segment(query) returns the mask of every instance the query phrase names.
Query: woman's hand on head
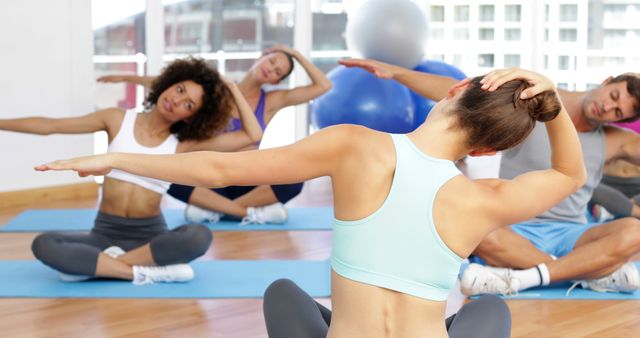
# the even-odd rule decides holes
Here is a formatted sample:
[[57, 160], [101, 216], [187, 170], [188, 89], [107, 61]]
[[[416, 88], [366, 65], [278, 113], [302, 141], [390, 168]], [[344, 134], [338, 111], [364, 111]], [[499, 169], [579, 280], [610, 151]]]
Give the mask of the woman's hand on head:
[[282, 44], [278, 44], [276, 45], [275, 45], [266, 50], [266, 53], [269, 53], [279, 51], [289, 54], [289, 55], [294, 56], [296, 52], [296, 50], [286, 45]]
[[370, 59], [345, 59], [337, 61], [338, 63], [347, 67], [358, 67], [363, 69], [375, 75], [380, 78], [387, 79], [392, 79], [394, 75], [394, 70], [395, 66], [374, 60]]
[[480, 82], [483, 90], [494, 91], [505, 83], [514, 80], [519, 79], [527, 81], [531, 86], [521, 92], [520, 98], [524, 99], [533, 97], [543, 92], [556, 89], [555, 83], [546, 77], [538, 73], [518, 68], [509, 68], [492, 71], [486, 74]]
[[232, 89], [233, 89], [237, 87], [237, 84], [233, 81], [227, 77], [223, 75], [220, 75], [220, 77], [227, 88]]
[[100, 155], [83, 157], [74, 158], [66, 160], [59, 160], [34, 167], [35, 171], [48, 171], [53, 170], [55, 171], [72, 170], [77, 172], [79, 176], [84, 177], [91, 175], [98, 176], [104, 175], [110, 172], [112, 168], [109, 154]]

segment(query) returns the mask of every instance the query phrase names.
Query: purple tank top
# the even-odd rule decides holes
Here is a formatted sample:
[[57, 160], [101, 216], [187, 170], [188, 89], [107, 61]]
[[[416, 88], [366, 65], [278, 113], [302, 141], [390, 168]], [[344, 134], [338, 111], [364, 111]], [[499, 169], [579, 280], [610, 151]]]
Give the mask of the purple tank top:
[[[254, 113], [260, 126], [263, 131], [266, 129], [266, 124], [264, 120], [264, 113], [265, 99], [266, 95], [263, 89], [260, 89], [260, 95], [258, 103]], [[229, 125], [226, 130], [228, 132], [237, 131], [242, 129], [242, 121], [238, 118], [232, 118]]]

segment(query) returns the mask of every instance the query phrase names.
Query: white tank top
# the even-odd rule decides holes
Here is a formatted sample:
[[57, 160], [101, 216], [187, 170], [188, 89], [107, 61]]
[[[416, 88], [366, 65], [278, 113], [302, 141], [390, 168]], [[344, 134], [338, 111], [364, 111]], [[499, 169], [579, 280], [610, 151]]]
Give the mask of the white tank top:
[[[138, 114], [135, 110], [128, 110], [125, 114], [120, 129], [118, 133], [108, 147], [108, 152], [134, 153], [145, 154], [175, 154], [179, 142], [175, 135], [171, 135], [165, 139], [163, 143], [155, 147], [148, 147], [141, 145], [136, 141], [134, 131], [136, 118]], [[168, 182], [136, 175], [119, 170], [113, 169], [106, 177], [128, 182], [138, 185], [142, 187], [160, 194], [165, 193], [171, 184]]]

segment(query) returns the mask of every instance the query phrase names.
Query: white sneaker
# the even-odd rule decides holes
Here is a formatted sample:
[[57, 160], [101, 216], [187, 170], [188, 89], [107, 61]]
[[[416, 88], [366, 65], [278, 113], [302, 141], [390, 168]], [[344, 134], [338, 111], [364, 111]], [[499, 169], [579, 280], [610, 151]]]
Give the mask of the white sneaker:
[[482, 294], [493, 294], [512, 295], [517, 294], [520, 284], [520, 280], [512, 277], [512, 269], [490, 267], [472, 263], [464, 271], [460, 281], [461, 289], [462, 293], [468, 296]]
[[133, 284], [136, 285], [152, 284], [158, 282], [186, 282], [192, 280], [194, 277], [194, 272], [190, 265], [186, 264], [173, 264], [175, 265], [157, 266], [133, 266]]
[[94, 278], [94, 276], [77, 275], [62, 273], [64, 272], [59, 272], [59, 279], [65, 282], [76, 282], [85, 281]]
[[107, 248], [102, 252], [114, 258], [116, 258], [126, 253], [123, 249], [117, 246], [111, 246]]
[[[60, 272], [59, 277], [62, 281], [67, 282], [74, 282], [85, 281], [94, 278], [94, 276], [76, 275], [68, 274]], [[115, 258], [126, 253], [123, 249], [117, 246], [113, 246], [106, 248], [103, 252], [111, 257]]]
[[587, 288], [599, 292], [624, 292], [628, 293], [640, 289], [640, 274], [634, 262], [628, 262], [622, 266], [611, 274], [602, 278], [589, 280], [577, 281], [572, 288], [579, 283], [583, 288]]
[[224, 214], [222, 213], [205, 209], [189, 204], [185, 209], [184, 216], [187, 221], [193, 223], [217, 223], [221, 218]]
[[247, 207], [247, 216], [242, 219], [241, 225], [252, 224], [263, 224], [267, 223], [276, 224], [281, 224], [286, 222], [288, 218], [288, 213], [286, 207], [282, 203], [279, 202], [269, 205], [257, 207]]

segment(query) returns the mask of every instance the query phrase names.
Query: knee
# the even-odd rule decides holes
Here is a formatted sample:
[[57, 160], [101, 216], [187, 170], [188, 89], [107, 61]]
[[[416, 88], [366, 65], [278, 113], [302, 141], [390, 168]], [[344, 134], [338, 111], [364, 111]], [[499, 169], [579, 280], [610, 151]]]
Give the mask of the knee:
[[42, 261], [50, 256], [52, 247], [55, 245], [56, 239], [56, 235], [49, 233], [43, 233], [34, 238], [31, 247], [32, 252], [37, 259]]
[[189, 262], [203, 255], [208, 249], [212, 240], [212, 235], [208, 228], [202, 225], [183, 225], [169, 232], [154, 238], [150, 243], [151, 250], [153, 258], [156, 264], [161, 265], [184, 263]]
[[503, 321], [508, 320], [509, 324], [511, 321], [511, 314], [509, 309], [505, 301], [501, 298], [494, 295], [484, 295], [477, 299], [478, 305], [482, 308], [484, 313], [489, 317], [494, 319]]
[[[279, 308], [278, 304], [279, 305], [283, 304], [284, 300], [291, 299], [291, 291], [296, 289], [297, 285], [292, 281], [288, 279], [278, 279], [270, 284], [266, 289], [264, 293], [263, 306], [265, 313], [273, 311], [274, 307]], [[268, 308], [271, 311], [267, 311]]]
[[186, 252], [185, 251], [185, 255], [194, 259], [198, 257], [203, 255], [209, 248], [211, 244], [213, 237], [212, 233], [206, 226], [199, 224], [194, 224], [185, 226], [185, 230], [182, 235], [185, 245], [182, 246]]
[[502, 232], [505, 231], [501, 229], [497, 229], [489, 234], [482, 240], [478, 246], [475, 251], [477, 254], [481, 256], [485, 254], [490, 254], [495, 252], [502, 251], [504, 246], [503, 244], [504, 242], [502, 238]]
[[471, 316], [467, 316], [467, 326], [472, 325], [475, 333], [474, 337], [489, 337], [493, 338], [500, 337], [511, 337], [512, 320], [510, 311], [503, 299], [494, 295], [485, 295], [474, 301], [475, 310], [472, 310]]
[[618, 232], [618, 242], [616, 248], [622, 252], [619, 252], [623, 255], [630, 255], [640, 250], [640, 220], [633, 218], [629, 217], [627, 218], [623, 218], [624, 222], [621, 228]]

